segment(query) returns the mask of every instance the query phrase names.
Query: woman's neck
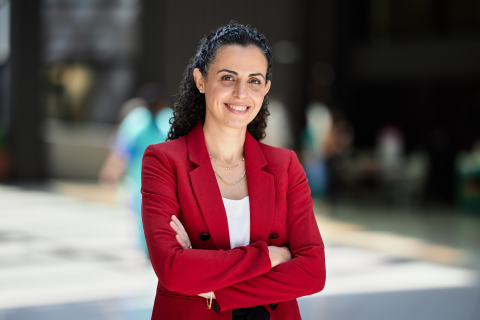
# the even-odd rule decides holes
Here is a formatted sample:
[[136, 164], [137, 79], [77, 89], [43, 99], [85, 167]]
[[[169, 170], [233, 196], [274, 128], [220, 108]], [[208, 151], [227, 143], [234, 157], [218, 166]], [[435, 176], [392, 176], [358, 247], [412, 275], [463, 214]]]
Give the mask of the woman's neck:
[[206, 118], [203, 127], [206, 146], [209, 154], [212, 158], [226, 166], [234, 165], [244, 157], [244, 146], [246, 131], [246, 127], [238, 129], [221, 127]]

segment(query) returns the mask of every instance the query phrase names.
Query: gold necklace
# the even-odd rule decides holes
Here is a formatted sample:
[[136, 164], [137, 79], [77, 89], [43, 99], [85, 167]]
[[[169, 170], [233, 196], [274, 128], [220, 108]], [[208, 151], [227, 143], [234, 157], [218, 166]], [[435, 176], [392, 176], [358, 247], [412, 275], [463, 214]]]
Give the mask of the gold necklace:
[[236, 167], [242, 162], [246, 159], [242, 158], [242, 161], [241, 161], [236, 165], [232, 167], [225, 167], [219, 164], [210, 156], [211, 161], [212, 160], [218, 165], [226, 169], [227, 170], [228, 170], [232, 169]]
[[227, 181], [224, 181], [222, 177], [218, 174], [213, 166], [212, 167], [213, 169], [215, 174], [226, 184], [230, 186], [232, 186], [238, 183], [239, 182], [245, 177], [246, 172], [245, 170], [241, 178], [237, 181], [231, 184], [226, 182]]

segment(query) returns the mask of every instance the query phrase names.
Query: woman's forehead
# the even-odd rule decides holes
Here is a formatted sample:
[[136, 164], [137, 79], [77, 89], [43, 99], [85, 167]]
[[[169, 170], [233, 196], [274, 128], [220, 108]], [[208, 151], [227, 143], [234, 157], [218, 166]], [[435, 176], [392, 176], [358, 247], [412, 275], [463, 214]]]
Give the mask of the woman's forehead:
[[243, 72], [256, 73], [261, 72], [264, 76], [267, 69], [267, 60], [263, 52], [255, 46], [247, 46], [247, 47], [236, 45], [227, 45], [229, 46], [224, 46], [218, 49], [214, 63], [211, 66], [210, 70], [218, 72], [219, 70], [226, 69], [238, 72], [238, 73]]

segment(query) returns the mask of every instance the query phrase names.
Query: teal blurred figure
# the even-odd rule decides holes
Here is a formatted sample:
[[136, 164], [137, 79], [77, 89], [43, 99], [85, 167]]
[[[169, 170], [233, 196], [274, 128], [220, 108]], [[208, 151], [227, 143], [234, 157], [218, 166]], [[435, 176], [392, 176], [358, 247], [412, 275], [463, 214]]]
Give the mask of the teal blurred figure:
[[302, 161], [311, 191], [311, 194], [314, 199], [323, 199], [327, 187], [328, 175], [326, 164], [326, 160], [327, 154], [325, 153], [324, 146], [332, 127], [332, 119], [331, 114], [327, 106], [323, 103], [319, 101], [312, 101], [307, 105], [306, 112], [306, 126], [300, 134], [302, 157]]
[[107, 158], [100, 174], [100, 181], [103, 183], [117, 183], [123, 177], [123, 188], [127, 196], [127, 204], [134, 214], [139, 238], [139, 243], [142, 249], [148, 257], [148, 252], [144, 236], [141, 215], [141, 170], [142, 158], [145, 150], [149, 145], [164, 142], [167, 138], [170, 127], [169, 119], [173, 117], [173, 110], [167, 106], [167, 102], [164, 97], [162, 87], [156, 84], [148, 84], [141, 87], [139, 95], [145, 103], [134, 107], [129, 111], [119, 125], [118, 130], [111, 143], [111, 153]]

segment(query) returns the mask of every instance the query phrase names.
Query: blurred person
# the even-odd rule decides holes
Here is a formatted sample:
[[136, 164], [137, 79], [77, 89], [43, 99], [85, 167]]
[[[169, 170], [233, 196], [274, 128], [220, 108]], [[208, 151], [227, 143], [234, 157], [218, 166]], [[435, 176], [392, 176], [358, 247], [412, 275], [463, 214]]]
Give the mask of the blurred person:
[[347, 158], [349, 149], [353, 142], [354, 134], [353, 129], [341, 112], [335, 109], [331, 109], [332, 124], [327, 136], [322, 147], [323, 154], [325, 155], [327, 172], [328, 178], [328, 182], [326, 190], [326, 194], [334, 204], [338, 201], [340, 194], [344, 188], [344, 184], [343, 177], [348, 174]]
[[232, 21], [202, 39], [197, 52], [186, 68], [174, 108], [174, 117], [167, 142], [149, 146], [145, 152], [142, 168], [143, 224], [152, 264], [159, 281], [153, 310], [152, 319], [301, 319], [296, 298], [321, 291], [325, 283], [325, 266], [324, 247], [313, 212], [313, 203], [304, 170], [294, 151], [270, 146], [260, 142], [264, 138], [268, 111], [268, 93], [271, 85], [272, 69], [272, 55], [265, 38], [255, 29]]
[[134, 212], [137, 225], [139, 242], [143, 251], [148, 255], [141, 218], [141, 166], [143, 154], [149, 145], [164, 142], [167, 137], [170, 126], [169, 120], [173, 115], [172, 109], [168, 107], [162, 86], [155, 84], [147, 84], [141, 87], [138, 98], [132, 99], [126, 102], [120, 111], [120, 117], [124, 117], [120, 124], [111, 144], [111, 151], [107, 157], [99, 175], [100, 182], [106, 184], [116, 184], [123, 178], [123, 196], [128, 206]]
[[379, 132], [377, 138], [376, 155], [378, 159], [382, 174], [387, 179], [396, 178], [402, 174], [402, 167], [404, 160], [403, 158], [404, 154], [404, 141], [402, 133], [399, 128], [393, 125], [385, 125]]
[[464, 210], [474, 212], [480, 213], [480, 141], [477, 141], [470, 152], [462, 152], [457, 155], [455, 167], [456, 167], [456, 198], [457, 206]]
[[280, 99], [276, 99], [275, 97], [271, 97], [268, 105], [269, 111], [268, 124], [266, 130], [266, 136], [262, 142], [271, 146], [284, 148], [289, 149], [293, 148], [294, 143], [291, 130], [289, 121], [287, 111], [285, 106]]
[[126, 101], [120, 108], [118, 119], [118, 126], [109, 138], [109, 147], [110, 151], [105, 160], [99, 173], [99, 180], [101, 184], [117, 184], [121, 179], [123, 175], [125, 167], [125, 157], [123, 157], [123, 153], [119, 150], [118, 146], [120, 145], [117, 140], [120, 125], [130, 112], [139, 107], [143, 107], [147, 106], [147, 102], [142, 97], [136, 97]]
[[320, 197], [324, 194], [327, 182], [327, 173], [325, 161], [325, 156], [323, 147], [331, 130], [332, 124], [332, 119], [331, 114], [327, 106], [323, 103], [319, 101], [311, 101], [306, 108], [306, 116], [307, 124], [301, 134], [302, 154], [302, 158], [305, 165], [306, 174], [313, 197]]

